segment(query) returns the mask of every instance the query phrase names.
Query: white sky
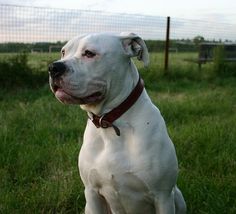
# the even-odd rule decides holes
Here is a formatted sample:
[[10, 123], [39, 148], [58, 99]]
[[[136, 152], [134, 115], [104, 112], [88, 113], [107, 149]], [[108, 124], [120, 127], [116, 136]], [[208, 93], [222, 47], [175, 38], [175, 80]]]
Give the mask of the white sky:
[[[83, 33], [107, 31], [115, 32], [126, 31], [131, 31], [140, 34], [143, 38], [150, 39], [164, 39], [166, 22], [166, 16], [171, 16], [171, 35], [173, 39], [188, 38], [193, 38], [197, 35], [200, 35], [209, 40], [217, 39], [236, 41], [236, 0], [171, 0], [78, 0], [0, 0], [0, 4], [9, 4], [27, 6], [31, 8], [9, 7], [1, 6], [0, 17], [0, 41], [64, 41], [78, 34]], [[66, 10], [62, 13], [58, 10], [43, 10], [33, 9], [30, 7], [76, 9], [75, 11], [71, 10]], [[96, 11], [111, 12], [111, 13], [93, 13], [92, 10]], [[76, 10], [87, 10], [90, 12], [76, 11]], [[137, 16], [128, 14], [139, 14]], [[62, 30], [63, 25], [67, 27]], [[148, 16], [138, 16], [140, 15], [150, 15]], [[112, 13], [119, 13], [117, 15]]]
[[158, 16], [168, 16], [182, 18], [202, 20], [236, 24], [236, 0], [171, 0], [105, 0], [23, 0], [0, 0], [0, 4], [7, 4], [26, 5], [31, 6], [50, 7], [54, 8], [77, 9], [96, 10], [113, 12], [124, 13], [129, 13], [144, 14]]

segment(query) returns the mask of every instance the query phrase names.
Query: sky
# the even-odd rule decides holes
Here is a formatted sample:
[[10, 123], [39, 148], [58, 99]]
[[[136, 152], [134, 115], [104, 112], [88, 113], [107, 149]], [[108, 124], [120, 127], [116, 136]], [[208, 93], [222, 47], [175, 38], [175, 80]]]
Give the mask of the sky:
[[23, 0], [0, 0], [0, 4], [9, 4], [22, 5], [33, 6], [46, 7], [59, 8], [72, 9], [93, 10], [106, 11], [118, 13], [141, 14], [159, 16], [171, 16], [171, 17], [211, 21], [236, 24], [236, 0], [171, 0], [107, 0]]
[[[0, 42], [17, 41], [27, 42], [48, 41], [65, 41], [76, 35], [85, 33], [107, 31], [112, 32], [131, 31], [139, 34], [145, 39], [165, 39], [166, 25], [166, 17], [171, 16], [171, 35], [172, 39], [191, 39], [198, 35], [202, 36], [208, 40], [228, 40], [236, 42], [236, 0], [175, 0], [82, 0], [0, 0]], [[9, 7], [5, 5], [11, 5], [30, 6], [28, 7]]]

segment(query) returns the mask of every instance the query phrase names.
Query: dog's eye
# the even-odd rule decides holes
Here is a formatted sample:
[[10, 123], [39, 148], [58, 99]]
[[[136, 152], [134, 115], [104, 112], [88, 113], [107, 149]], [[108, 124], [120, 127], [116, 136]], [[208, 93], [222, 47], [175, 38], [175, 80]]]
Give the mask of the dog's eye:
[[84, 54], [81, 55], [84, 56], [85, 56], [89, 58], [94, 58], [92, 57], [96, 56], [96, 54], [88, 50], [85, 50]]
[[65, 51], [64, 48], [61, 52], [62, 57], [66, 56], [65, 55]]

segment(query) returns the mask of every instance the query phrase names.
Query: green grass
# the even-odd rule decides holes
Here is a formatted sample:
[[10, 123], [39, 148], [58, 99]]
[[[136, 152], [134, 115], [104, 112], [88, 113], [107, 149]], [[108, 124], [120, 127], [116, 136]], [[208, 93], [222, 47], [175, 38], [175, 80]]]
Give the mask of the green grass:
[[1, 110], [0, 120], [5, 122], [1, 126], [1, 142], [0, 151], [1, 155], [0, 162], [0, 177], [4, 179], [0, 184], [0, 210], [4, 213], [43, 213], [52, 213], [56, 212], [63, 213], [67, 212], [74, 213], [76, 209], [81, 210], [83, 206], [83, 189], [79, 177], [77, 166], [77, 157], [81, 143], [85, 122], [85, 115], [80, 111], [78, 106], [65, 106], [58, 103], [51, 94], [48, 87], [46, 86], [36, 91], [28, 89], [23, 90], [17, 93], [12, 92], [7, 95], [1, 94]]
[[[162, 75], [162, 56], [158, 54], [152, 54], [150, 68], [140, 70], [145, 81], [148, 92], [154, 102], [160, 109], [166, 122], [169, 133], [175, 145], [178, 157], [180, 170], [179, 174], [178, 185], [184, 194], [190, 214], [236, 214], [236, 92], [236, 78], [232, 76], [222, 77], [217, 76], [212, 70], [213, 65], [209, 64], [203, 66], [202, 70], [198, 72], [197, 65], [182, 61], [191, 54], [171, 54], [170, 74], [166, 76]], [[50, 91], [49, 87], [47, 83], [34, 87], [30, 86], [4, 89], [0, 87], [0, 180], [0, 213], [83, 213], [85, 201], [83, 191], [83, 186], [79, 177], [77, 162], [78, 155], [86, 122], [86, 114], [77, 106], [68, 106], [60, 104], [54, 97]], [[30, 55], [28, 65], [33, 68], [32, 78], [39, 78], [33, 74], [39, 72], [47, 76], [47, 63], [58, 56], [45, 55]], [[1, 59], [9, 56], [0, 55]], [[193, 53], [191, 57], [196, 57]]]

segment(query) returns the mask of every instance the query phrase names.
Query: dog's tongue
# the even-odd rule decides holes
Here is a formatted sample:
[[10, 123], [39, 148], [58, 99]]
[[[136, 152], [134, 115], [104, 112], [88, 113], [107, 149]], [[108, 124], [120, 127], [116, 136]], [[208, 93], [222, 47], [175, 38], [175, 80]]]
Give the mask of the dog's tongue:
[[68, 104], [77, 104], [78, 102], [78, 100], [77, 100], [73, 97], [68, 94], [62, 89], [58, 89], [55, 93], [56, 98], [63, 103]]

